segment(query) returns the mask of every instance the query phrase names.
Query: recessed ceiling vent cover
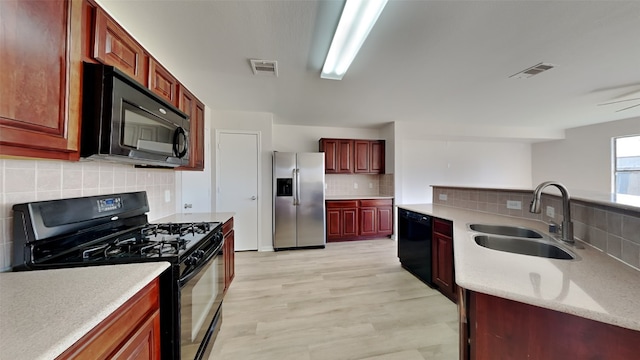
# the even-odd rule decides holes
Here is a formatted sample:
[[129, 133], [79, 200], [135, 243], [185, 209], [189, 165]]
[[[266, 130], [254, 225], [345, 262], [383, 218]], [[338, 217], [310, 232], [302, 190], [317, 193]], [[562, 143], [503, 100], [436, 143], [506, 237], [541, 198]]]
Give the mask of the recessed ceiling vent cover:
[[265, 75], [278, 76], [277, 61], [267, 60], [251, 59], [250, 62], [252, 70], [255, 75]]
[[529, 78], [535, 75], [537, 75], [543, 72], [554, 68], [556, 66], [555, 65], [547, 63], [540, 63], [536, 65], [510, 76], [510, 78], [517, 78], [524, 79]]

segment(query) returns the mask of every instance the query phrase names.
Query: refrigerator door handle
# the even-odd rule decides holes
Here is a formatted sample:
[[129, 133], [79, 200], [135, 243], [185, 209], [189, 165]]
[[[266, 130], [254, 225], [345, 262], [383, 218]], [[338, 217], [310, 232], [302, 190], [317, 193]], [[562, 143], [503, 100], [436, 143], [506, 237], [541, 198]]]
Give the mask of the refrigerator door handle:
[[295, 169], [296, 177], [295, 175], [296, 187], [296, 194], [295, 199], [296, 197], [296, 204], [294, 205], [300, 205], [300, 187], [299, 176], [300, 172], [299, 168], [297, 168]]
[[297, 188], [298, 185], [297, 180], [297, 176], [296, 169], [295, 167], [292, 171], [293, 185], [292, 183], [293, 191], [293, 206], [296, 206], [297, 204], [297, 193], [298, 195]]

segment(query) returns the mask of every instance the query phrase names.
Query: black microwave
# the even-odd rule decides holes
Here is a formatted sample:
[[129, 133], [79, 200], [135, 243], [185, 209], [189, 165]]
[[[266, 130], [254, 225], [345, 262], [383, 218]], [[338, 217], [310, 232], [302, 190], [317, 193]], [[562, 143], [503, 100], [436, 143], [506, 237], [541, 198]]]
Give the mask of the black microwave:
[[84, 63], [83, 84], [83, 99], [80, 155], [84, 158], [105, 160], [154, 167], [175, 167], [187, 165], [189, 161], [189, 136], [190, 128], [189, 119], [187, 115], [114, 67], [101, 64]]

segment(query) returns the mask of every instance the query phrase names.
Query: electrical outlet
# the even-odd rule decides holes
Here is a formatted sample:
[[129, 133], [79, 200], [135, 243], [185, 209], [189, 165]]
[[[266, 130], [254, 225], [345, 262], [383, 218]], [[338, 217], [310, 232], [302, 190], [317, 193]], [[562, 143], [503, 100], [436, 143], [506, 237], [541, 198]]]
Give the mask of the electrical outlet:
[[354, 185], [354, 189], [358, 189], [358, 183], [354, 182], [353, 187]]
[[167, 203], [171, 201], [171, 194], [170, 190], [165, 190], [164, 195], [164, 199], [166, 203], [167, 201]]
[[522, 209], [521, 202], [522, 201], [519, 201], [507, 200], [507, 208], [510, 209], [518, 210]]
[[369, 189], [372, 189], [373, 188], [373, 184], [371, 183], [369, 183]]
[[447, 201], [448, 196], [446, 195], [448, 194], [439, 194], [439, 200], [443, 201]]
[[551, 206], [546, 206], [546, 215], [551, 218], [554, 218], [555, 216], [555, 208]]

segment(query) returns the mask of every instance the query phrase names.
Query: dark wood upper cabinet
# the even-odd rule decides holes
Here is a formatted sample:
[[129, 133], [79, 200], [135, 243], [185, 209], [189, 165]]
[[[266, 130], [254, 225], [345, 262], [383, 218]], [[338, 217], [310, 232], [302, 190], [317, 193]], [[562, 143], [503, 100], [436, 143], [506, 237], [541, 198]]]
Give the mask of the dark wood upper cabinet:
[[353, 140], [345, 139], [320, 139], [319, 146], [320, 152], [325, 152], [325, 173], [353, 173]]
[[385, 140], [365, 140], [343, 139], [323, 139], [319, 140], [319, 151], [325, 153], [325, 173], [349, 173], [372, 174], [384, 174]]
[[149, 80], [148, 85], [149, 89], [172, 104], [178, 106], [178, 95], [177, 97], [178, 82], [176, 78], [153, 58], [149, 57]]
[[81, 114], [80, 110], [82, 21], [82, 1], [68, 0], [46, 1], [0, 1], [0, 54], [0, 106], [0, 155], [6, 155], [71, 160], [79, 159], [79, 127]]
[[95, 14], [94, 39], [94, 58], [105, 64], [114, 66], [136, 80], [147, 87], [146, 64], [146, 55], [143, 48], [117, 23], [99, 7], [96, 7]]
[[190, 151], [189, 166], [181, 167], [177, 168], [177, 170], [204, 170], [204, 120], [205, 105], [201, 102], [190, 92], [184, 87], [184, 86], [180, 85], [178, 87], [178, 107], [190, 117]]

